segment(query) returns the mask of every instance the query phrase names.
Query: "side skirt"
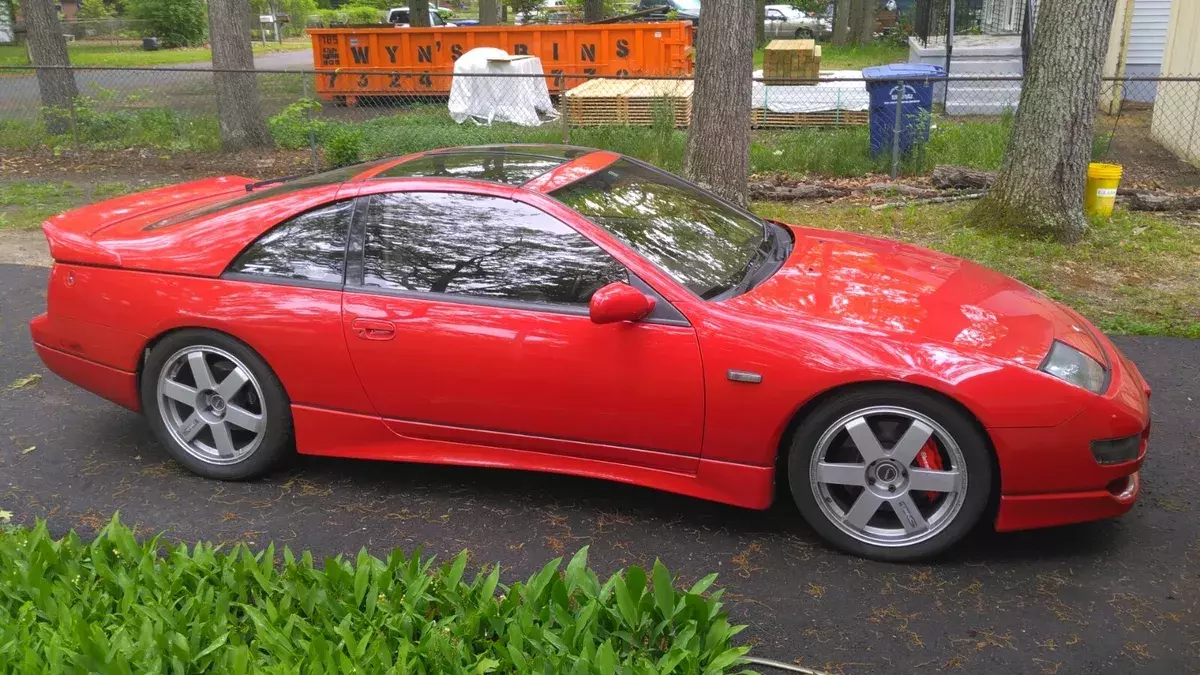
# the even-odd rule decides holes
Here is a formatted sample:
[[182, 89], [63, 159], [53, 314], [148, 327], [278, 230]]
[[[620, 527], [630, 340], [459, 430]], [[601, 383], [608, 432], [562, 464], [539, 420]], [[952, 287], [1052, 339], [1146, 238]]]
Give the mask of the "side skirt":
[[[774, 469], [703, 459], [687, 461], [696, 467], [695, 472], [675, 471], [578, 456], [481, 444], [413, 437], [393, 431], [378, 417], [297, 405], [292, 405], [298, 452], [302, 454], [361, 459], [501, 468], [559, 473], [622, 482], [752, 509], [767, 509], [774, 499]], [[647, 464], [678, 464], [679, 457], [648, 451], [636, 451], [650, 456], [663, 455]]]

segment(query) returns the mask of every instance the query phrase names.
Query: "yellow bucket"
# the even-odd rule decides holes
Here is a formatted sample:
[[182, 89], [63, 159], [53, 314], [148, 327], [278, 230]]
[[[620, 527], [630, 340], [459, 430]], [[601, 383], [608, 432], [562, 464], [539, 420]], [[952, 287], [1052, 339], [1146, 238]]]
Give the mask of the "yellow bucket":
[[1106, 217], [1111, 216], [1123, 168], [1119, 165], [1099, 163], [1089, 163], [1085, 192], [1085, 210], [1088, 215]]

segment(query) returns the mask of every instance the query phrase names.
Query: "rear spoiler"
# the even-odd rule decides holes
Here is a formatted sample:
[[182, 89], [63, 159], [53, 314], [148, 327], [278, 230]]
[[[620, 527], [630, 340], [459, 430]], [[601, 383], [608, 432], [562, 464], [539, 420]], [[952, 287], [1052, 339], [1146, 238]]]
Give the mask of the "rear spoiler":
[[140, 221], [156, 221], [187, 210], [197, 204], [223, 197], [231, 198], [245, 193], [243, 186], [252, 183], [252, 179], [239, 176], [224, 176], [193, 181], [131, 194], [79, 208], [54, 216], [43, 223], [42, 230], [49, 244], [51, 257], [57, 261], [106, 266], [120, 266], [120, 255], [103, 245], [101, 232], [118, 224], [136, 219]]

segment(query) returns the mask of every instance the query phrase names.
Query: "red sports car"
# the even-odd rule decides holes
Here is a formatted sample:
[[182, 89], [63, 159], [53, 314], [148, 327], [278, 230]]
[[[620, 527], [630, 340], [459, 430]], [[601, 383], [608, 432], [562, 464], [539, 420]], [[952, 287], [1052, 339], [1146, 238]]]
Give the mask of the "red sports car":
[[615, 153], [567, 147], [514, 145], [433, 151], [291, 179], [258, 182], [230, 175], [132, 195], [55, 216], [44, 225], [53, 258], [46, 312], [30, 324], [36, 349], [50, 370], [131, 410], [142, 411], [172, 457], [200, 475], [231, 480], [260, 476], [291, 453], [542, 470], [628, 482], [755, 509], [767, 508], [781, 489], [822, 537], [850, 552], [893, 561], [929, 557], [952, 544], [986, 516], [1004, 531], [1122, 515], [1134, 504], [1150, 426], [1149, 388], [1134, 366], [1086, 319], [1020, 283], [967, 261], [891, 241], [765, 221], [675, 176]]

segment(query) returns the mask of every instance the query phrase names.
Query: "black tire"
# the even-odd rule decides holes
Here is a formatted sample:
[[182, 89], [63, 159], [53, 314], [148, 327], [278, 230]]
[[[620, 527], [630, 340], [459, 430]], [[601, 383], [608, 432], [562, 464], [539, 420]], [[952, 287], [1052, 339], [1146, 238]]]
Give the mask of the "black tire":
[[[847, 552], [860, 556], [888, 562], [911, 562], [933, 557], [954, 545], [977, 525], [987, 508], [993, 487], [993, 457], [989, 441], [974, 421], [953, 404], [936, 395], [913, 388], [893, 385], [869, 385], [836, 394], [822, 403], [804, 418], [791, 438], [787, 459], [787, 478], [790, 491], [801, 514], [813, 529], [829, 543]], [[874, 545], [855, 538], [841, 529], [817, 502], [819, 498], [810, 482], [810, 466], [821, 437], [836, 423], [859, 411], [876, 407], [897, 407], [917, 412], [940, 425], [954, 439], [965, 463], [966, 487], [958, 511], [937, 534], [926, 540], [903, 546]]]
[[[221, 480], [236, 481], [252, 479], [266, 474], [294, 453], [293, 426], [289, 398], [277, 377], [265, 361], [252, 349], [240, 341], [225, 334], [205, 329], [186, 329], [168, 335], [152, 348], [143, 367], [140, 386], [143, 411], [155, 434], [172, 458], [200, 476]], [[206, 462], [193, 455], [168, 429], [159, 400], [158, 390], [160, 374], [174, 355], [190, 347], [216, 348], [236, 357], [250, 372], [261, 391], [259, 409], [265, 416], [264, 428], [256, 447], [236, 463], [216, 464]]]
[[816, 40], [815, 35], [811, 29], [805, 28], [798, 28], [795, 34], [795, 39], [811, 39]]

